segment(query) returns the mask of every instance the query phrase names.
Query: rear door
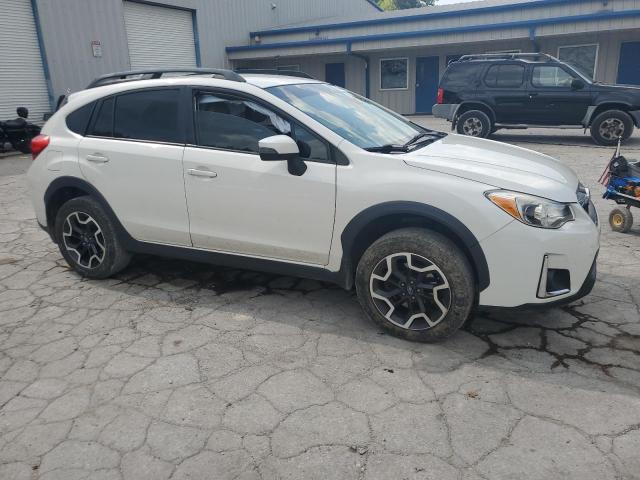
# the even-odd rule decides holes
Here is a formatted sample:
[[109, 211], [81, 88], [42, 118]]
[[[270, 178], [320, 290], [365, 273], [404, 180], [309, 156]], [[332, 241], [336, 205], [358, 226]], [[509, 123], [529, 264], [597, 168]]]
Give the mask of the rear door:
[[591, 103], [591, 92], [589, 86], [585, 84], [583, 89], [572, 89], [572, 81], [577, 78], [572, 72], [561, 65], [532, 65], [530, 68], [531, 74], [528, 88], [530, 101], [527, 109], [530, 113], [532, 119], [529, 123], [545, 125], [577, 125], [581, 124]]
[[137, 240], [178, 245], [190, 245], [189, 229], [183, 177], [182, 160], [184, 149], [184, 121], [179, 104], [184, 91], [178, 88], [163, 88], [133, 91], [105, 98], [96, 106], [88, 131], [88, 135], [81, 140], [79, 146], [79, 161], [82, 174], [105, 198], [126, 230]]
[[525, 66], [520, 63], [501, 63], [489, 66], [485, 73], [483, 81], [485, 90], [485, 94], [494, 110], [496, 117], [496, 122], [501, 123], [518, 124], [528, 122], [527, 117], [526, 107], [528, 103], [528, 98], [525, 80]]

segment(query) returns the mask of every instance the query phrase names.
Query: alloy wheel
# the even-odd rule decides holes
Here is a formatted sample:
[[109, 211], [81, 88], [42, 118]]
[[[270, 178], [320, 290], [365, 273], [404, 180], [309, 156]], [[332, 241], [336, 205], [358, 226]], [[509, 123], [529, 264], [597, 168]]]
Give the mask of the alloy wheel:
[[424, 330], [434, 327], [444, 319], [451, 306], [452, 294], [448, 280], [440, 268], [428, 259], [416, 254], [404, 252], [390, 255], [382, 259], [373, 270], [370, 279], [370, 293], [377, 310], [389, 321], [402, 328], [410, 330]]
[[470, 117], [464, 121], [462, 126], [464, 134], [470, 136], [477, 137], [481, 135], [483, 129], [483, 125], [480, 119], [476, 117]]
[[623, 121], [617, 118], [607, 118], [600, 124], [599, 131], [601, 137], [607, 140], [612, 141], [618, 140], [618, 138], [622, 137], [625, 131], [625, 126]]
[[104, 260], [106, 254], [106, 250], [103, 232], [97, 222], [88, 214], [81, 212], [73, 212], [66, 217], [63, 228], [63, 243], [65, 248], [74, 258], [77, 264], [86, 269], [94, 269], [101, 265]]

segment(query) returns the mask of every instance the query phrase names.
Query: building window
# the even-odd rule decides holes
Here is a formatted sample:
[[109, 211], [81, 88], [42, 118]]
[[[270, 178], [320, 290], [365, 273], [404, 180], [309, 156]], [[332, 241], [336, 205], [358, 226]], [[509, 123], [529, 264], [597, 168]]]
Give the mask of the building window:
[[569, 64], [581, 73], [591, 79], [595, 77], [599, 44], [589, 44], [587, 45], [561, 46], [558, 50], [558, 58], [563, 61]]
[[408, 89], [408, 58], [392, 58], [388, 59], [380, 59], [380, 90], [403, 90]]

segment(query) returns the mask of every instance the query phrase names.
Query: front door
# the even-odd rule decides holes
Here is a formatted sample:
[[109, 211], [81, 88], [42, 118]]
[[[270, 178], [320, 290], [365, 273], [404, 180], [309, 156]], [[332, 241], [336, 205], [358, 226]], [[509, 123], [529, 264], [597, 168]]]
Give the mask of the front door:
[[591, 92], [589, 86], [584, 82], [583, 89], [572, 89], [572, 81], [578, 78], [569, 71], [557, 65], [534, 65], [531, 69], [531, 74], [529, 88], [529, 101], [528, 115], [531, 119], [528, 123], [547, 125], [580, 125], [586, 114], [591, 101]]
[[640, 42], [626, 42], [621, 45], [619, 61], [617, 83], [621, 84], [636, 85], [640, 85]]
[[345, 67], [345, 63], [329, 63], [325, 65], [325, 81], [339, 87], [345, 88], [346, 84]]
[[[329, 148], [320, 138], [272, 110], [269, 106], [254, 99], [223, 92], [203, 91], [195, 93], [195, 146], [186, 146], [184, 158], [184, 177], [190, 222], [191, 237], [195, 247], [224, 252], [318, 265], [327, 265], [332, 236], [335, 208], [336, 164], [331, 161]], [[291, 135], [297, 141], [308, 168], [302, 176], [290, 175], [285, 161], [263, 161], [258, 154], [258, 143], [260, 139], [279, 134]]]
[[431, 114], [433, 105], [437, 102], [437, 93], [439, 81], [439, 57], [436, 56], [432, 57], [422, 57], [416, 59], [416, 86], [415, 90], [416, 102], [416, 113], [420, 113]]

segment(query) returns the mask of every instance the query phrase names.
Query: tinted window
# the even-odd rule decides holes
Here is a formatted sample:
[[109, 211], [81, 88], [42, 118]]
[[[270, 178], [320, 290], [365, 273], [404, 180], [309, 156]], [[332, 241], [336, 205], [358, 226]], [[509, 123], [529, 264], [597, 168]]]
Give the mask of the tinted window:
[[86, 132], [88, 124], [96, 102], [92, 102], [79, 108], [67, 115], [66, 120], [67, 127], [73, 132], [84, 136]]
[[295, 139], [298, 145], [300, 152], [300, 157], [306, 159], [323, 162], [329, 162], [329, 154], [328, 149], [324, 142], [306, 129], [298, 125], [295, 125]]
[[533, 68], [532, 80], [532, 84], [537, 87], [561, 87], [570, 88], [573, 78], [571, 75], [558, 66], [537, 66]]
[[198, 144], [204, 146], [257, 153], [259, 140], [270, 136], [284, 134], [291, 135], [291, 126], [289, 122], [267, 108], [250, 100], [232, 96], [202, 93], [196, 96], [196, 119]]
[[468, 88], [474, 85], [478, 75], [477, 74], [481, 67], [481, 65], [469, 63], [461, 63], [450, 66], [446, 73], [442, 83], [447, 89], [456, 88]]
[[115, 101], [113, 97], [111, 97], [103, 101], [96, 115], [91, 134], [95, 136], [108, 137], [113, 137], [113, 109]]
[[521, 65], [513, 64], [508, 64], [506, 65], [494, 65], [489, 68], [485, 77], [485, 82], [489, 87], [504, 88], [514, 88], [519, 87], [523, 84], [525, 67]]
[[179, 89], [163, 89], [159, 90], [142, 91], [124, 94], [117, 97], [115, 109], [115, 116], [114, 137], [119, 138], [176, 143], [182, 143], [182, 137], [178, 119]]

